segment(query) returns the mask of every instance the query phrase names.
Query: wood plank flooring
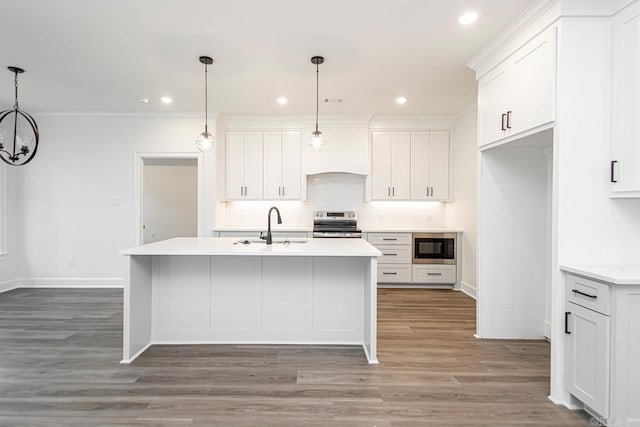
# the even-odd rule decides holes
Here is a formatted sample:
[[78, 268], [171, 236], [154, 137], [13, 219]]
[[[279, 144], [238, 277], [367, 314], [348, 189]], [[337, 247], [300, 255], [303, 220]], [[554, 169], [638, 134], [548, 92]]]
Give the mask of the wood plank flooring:
[[216, 345], [206, 346], [154, 346], [131, 365], [120, 365], [122, 333], [122, 290], [19, 289], [0, 294], [0, 425], [58, 426], [119, 425], [300, 426], [479, 426], [484, 425], [589, 426], [589, 418], [582, 412], [572, 412], [549, 402], [549, 345], [543, 341], [487, 341], [473, 339], [475, 327], [475, 301], [461, 293], [450, 291], [379, 289], [379, 365], [368, 365], [360, 347]]

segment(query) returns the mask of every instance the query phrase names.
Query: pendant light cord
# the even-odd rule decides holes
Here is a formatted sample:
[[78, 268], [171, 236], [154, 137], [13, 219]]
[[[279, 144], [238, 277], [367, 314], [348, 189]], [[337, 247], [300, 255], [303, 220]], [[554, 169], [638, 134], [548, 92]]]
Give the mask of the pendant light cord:
[[15, 80], [14, 78], [15, 86], [15, 97], [14, 110], [19, 110], [18, 95], [18, 73], [16, 70], [15, 75]]
[[208, 133], [208, 66], [205, 62], [205, 133]]
[[316, 74], [317, 72], [316, 80], [317, 84], [316, 85], [316, 124], [315, 128], [316, 134], [318, 131], [319, 103], [319, 65], [320, 64], [316, 63], [316, 69], [317, 67]]

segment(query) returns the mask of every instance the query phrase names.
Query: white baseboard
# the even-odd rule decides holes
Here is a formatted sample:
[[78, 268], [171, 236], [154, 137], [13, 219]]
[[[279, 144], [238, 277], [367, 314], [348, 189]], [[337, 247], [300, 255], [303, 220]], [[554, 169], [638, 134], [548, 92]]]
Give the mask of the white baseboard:
[[462, 280], [461, 284], [461, 288], [460, 290], [466, 294], [474, 299], [476, 299], [476, 287]]
[[22, 278], [18, 279], [22, 288], [124, 288], [124, 278], [73, 278], [59, 277], [57, 278]]
[[20, 283], [19, 279], [11, 279], [13, 280], [3, 281], [5, 282], [0, 282], [0, 293], [6, 292], [17, 288], [20, 287]]

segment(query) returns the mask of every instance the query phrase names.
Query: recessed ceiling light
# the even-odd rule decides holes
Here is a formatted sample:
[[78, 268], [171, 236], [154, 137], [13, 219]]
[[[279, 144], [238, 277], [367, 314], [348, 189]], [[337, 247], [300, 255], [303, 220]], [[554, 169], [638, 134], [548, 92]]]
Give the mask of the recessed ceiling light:
[[173, 99], [171, 97], [167, 96], [163, 96], [162, 98], [161, 96], [161, 102], [163, 102], [165, 104], [169, 104], [173, 103]]
[[460, 16], [458, 20], [460, 24], [464, 25], [468, 25], [474, 22], [478, 19], [478, 15], [479, 16], [477, 12], [466, 12]]
[[277, 101], [278, 104], [283, 105], [287, 104], [288, 103], [288, 99], [285, 97], [278, 97], [276, 101]]
[[403, 96], [402, 96], [395, 98], [395, 102], [400, 105], [406, 104], [407, 100], [407, 98]]
[[141, 97], [137, 99], [140, 100], [138, 101], [145, 104], [149, 104], [150, 100], [148, 97]]

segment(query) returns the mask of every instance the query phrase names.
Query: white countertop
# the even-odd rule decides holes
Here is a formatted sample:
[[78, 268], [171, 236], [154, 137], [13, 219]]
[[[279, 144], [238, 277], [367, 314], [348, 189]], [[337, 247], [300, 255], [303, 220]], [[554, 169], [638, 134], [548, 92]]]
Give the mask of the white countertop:
[[[270, 245], [261, 242], [248, 244], [237, 243], [245, 239], [234, 237], [236, 238], [174, 238], [119, 251], [121, 255], [193, 255], [216, 256], [314, 256], [369, 257], [377, 257], [381, 255], [380, 251], [363, 239], [310, 239], [305, 243], [292, 243], [288, 245], [277, 243]], [[293, 241], [301, 239], [290, 239]]]
[[561, 265], [560, 268], [563, 271], [610, 283], [620, 285], [640, 285], [640, 265], [614, 265], [592, 266], [573, 266]]

